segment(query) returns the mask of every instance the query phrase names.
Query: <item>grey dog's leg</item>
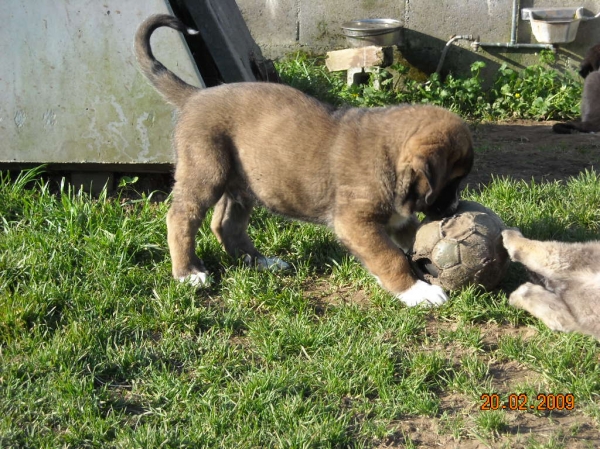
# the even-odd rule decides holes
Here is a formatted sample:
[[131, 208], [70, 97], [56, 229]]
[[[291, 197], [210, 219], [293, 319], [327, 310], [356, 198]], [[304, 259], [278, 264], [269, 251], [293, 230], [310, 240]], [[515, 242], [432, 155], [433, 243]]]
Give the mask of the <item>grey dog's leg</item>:
[[563, 258], [561, 258], [561, 245], [557, 242], [545, 242], [527, 239], [519, 231], [511, 230], [506, 230], [502, 232], [503, 244], [512, 260], [523, 264], [531, 271], [545, 278], [551, 279], [559, 272], [563, 271], [567, 266]]
[[567, 332], [577, 330], [578, 328], [577, 322], [564, 302], [555, 294], [545, 289], [541, 286], [530, 283], [525, 283], [512, 293], [509, 298], [509, 302], [511, 305], [525, 310], [542, 321], [552, 330]]
[[525, 238], [518, 231], [510, 230], [502, 231], [503, 243], [511, 259], [523, 264], [531, 271], [549, 280], [559, 278], [566, 272], [582, 270], [589, 270], [589, 260], [597, 260], [600, 256], [600, 247], [595, 244], [583, 244], [552, 241], [538, 241]]

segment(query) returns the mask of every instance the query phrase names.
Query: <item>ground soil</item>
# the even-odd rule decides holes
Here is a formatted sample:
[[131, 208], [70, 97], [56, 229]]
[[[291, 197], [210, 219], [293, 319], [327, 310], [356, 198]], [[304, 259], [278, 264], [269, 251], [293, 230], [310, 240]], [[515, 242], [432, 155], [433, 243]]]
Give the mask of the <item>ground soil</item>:
[[592, 167], [600, 170], [600, 134], [580, 134], [561, 135], [553, 133], [551, 129], [552, 122], [538, 122], [522, 121], [499, 124], [481, 124], [472, 126], [476, 155], [474, 167], [467, 180], [468, 185], [473, 187], [486, 185], [493, 176], [510, 177], [527, 181], [556, 180], [564, 180]]

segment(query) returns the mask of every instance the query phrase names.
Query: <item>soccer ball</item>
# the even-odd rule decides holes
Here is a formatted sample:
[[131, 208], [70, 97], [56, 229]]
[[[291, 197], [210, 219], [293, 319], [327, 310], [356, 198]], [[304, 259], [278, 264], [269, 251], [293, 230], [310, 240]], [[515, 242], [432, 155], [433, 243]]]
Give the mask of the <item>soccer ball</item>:
[[491, 289], [498, 285], [506, 273], [510, 260], [502, 242], [501, 233], [505, 226], [499, 217], [489, 209], [475, 202], [469, 201], [460, 201], [456, 214], [438, 221], [424, 222], [417, 231], [413, 248], [409, 256], [414, 270], [421, 278], [448, 291], [458, 289], [470, 284], [480, 285], [487, 289]]

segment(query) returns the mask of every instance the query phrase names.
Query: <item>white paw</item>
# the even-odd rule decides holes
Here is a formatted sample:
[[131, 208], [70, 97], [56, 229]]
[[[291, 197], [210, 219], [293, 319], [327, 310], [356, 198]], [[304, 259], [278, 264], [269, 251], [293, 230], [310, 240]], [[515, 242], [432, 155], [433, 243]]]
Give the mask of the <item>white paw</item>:
[[429, 284], [418, 279], [415, 284], [407, 290], [402, 293], [397, 295], [398, 298], [408, 306], [415, 306], [421, 304], [432, 306], [438, 306], [446, 302], [448, 298], [441, 287]]
[[281, 259], [274, 257], [273, 258], [267, 257], [261, 257], [254, 260], [254, 263], [252, 263], [252, 259], [249, 255], [245, 255], [243, 259], [244, 263], [250, 266], [254, 266], [257, 270], [261, 271], [265, 270], [274, 271], [281, 271], [289, 269], [290, 265]]
[[197, 272], [199, 273], [194, 273], [189, 275], [178, 278], [179, 282], [186, 283], [197, 288], [209, 286], [212, 282], [212, 278], [206, 273], [202, 272]]
[[511, 260], [514, 260], [516, 253], [515, 240], [523, 237], [521, 233], [516, 229], [507, 229], [502, 231], [502, 235], [503, 245], [507, 251]]

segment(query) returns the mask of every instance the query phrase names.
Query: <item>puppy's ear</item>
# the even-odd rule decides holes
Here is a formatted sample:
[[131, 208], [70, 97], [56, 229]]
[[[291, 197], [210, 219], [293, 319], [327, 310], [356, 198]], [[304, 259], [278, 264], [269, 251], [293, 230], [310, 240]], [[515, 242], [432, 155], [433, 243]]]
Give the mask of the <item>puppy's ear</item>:
[[429, 206], [434, 203], [433, 193], [436, 189], [436, 179], [431, 168], [429, 163], [425, 163], [423, 167], [416, 170], [417, 178], [416, 182], [420, 183], [419, 184], [419, 192], [424, 196], [425, 204]]
[[411, 209], [421, 210], [433, 203], [434, 199], [433, 197], [434, 187], [431, 174], [431, 170], [418, 164], [418, 167], [414, 167], [409, 164], [402, 164], [398, 169], [396, 175], [395, 198], [396, 206], [397, 210], [401, 210], [401, 205], [405, 203], [412, 204]]
[[438, 191], [439, 184], [441, 181], [439, 178], [443, 173], [445, 169], [445, 161], [438, 157], [430, 154], [428, 157], [417, 158], [413, 160], [413, 168], [415, 175], [413, 182], [415, 190], [419, 199], [424, 202], [428, 206], [435, 202], [434, 193]]
[[[413, 181], [415, 177], [415, 172], [409, 164], [401, 164], [396, 171], [396, 182], [394, 188], [394, 206], [396, 211], [403, 211], [408, 214], [412, 214], [414, 211], [415, 202], [413, 196]], [[408, 210], [404, 209], [408, 205]]]
[[585, 57], [580, 66], [579, 74], [585, 79], [590, 72], [600, 70], [600, 45], [595, 45], [589, 49]]
[[407, 198], [409, 195], [411, 187], [415, 174], [413, 168], [408, 164], [403, 164], [397, 169], [396, 176], [395, 196], [402, 199]]

